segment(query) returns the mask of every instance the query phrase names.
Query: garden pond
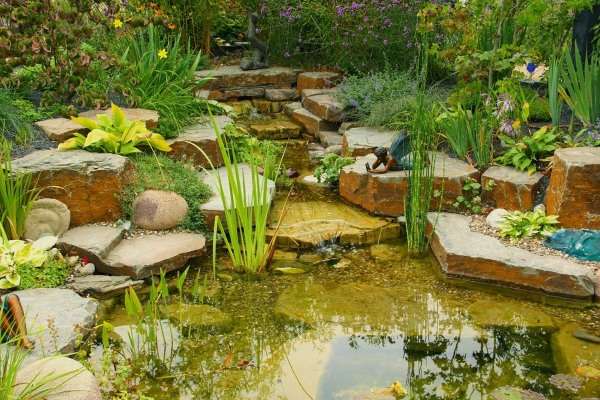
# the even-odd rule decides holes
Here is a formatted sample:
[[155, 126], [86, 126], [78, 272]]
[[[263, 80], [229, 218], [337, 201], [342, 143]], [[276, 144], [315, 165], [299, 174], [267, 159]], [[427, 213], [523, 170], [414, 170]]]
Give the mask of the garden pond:
[[[332, 244], [305, 253], [278, 252], [275, 266], [300, 267], [308, 271], [301, 274], [269, 274], [256, 278], [223, 274], [215, 281], [205, 283], [200, 297], [191, 293], [199, 288], [189, 279], [184, 294], [185, 301], [197, 305], [179, 306], [178, 300], [163, 309], [165, 323], [173, 327], [163, 351], [168, 353], [168, 367], [138, 381], [144, 392], [156, 399], [395, 399], [388, 388], [397, 380], [414, 399], [484, 399], [498, 387], [511, 386], [532, 390], [554, 400], [586, 398], [600, 393], [597, 380], [588, 382], [574, 377], [575, 362], [600, 369], [600, 345], [581, 341], [572, 336], [574, 331], [582, 329], [599, 334], [600, 309], [592, 306], [557, 303], [555, 299], [537, 298], [528, 293], [516, 298], [514, 290], [510, 297], [496, 287], [474, 286], [441, 277], [438, 264], [432, 257], [417, 259], [409, 258], [403, 242], [387, 242], [363, 247], [343, 247]], [[116, 326], [126, 324], [128, 318], [121, 304], [112, 304], [106, 319]], [[582, 384], [577, 395], [564, 388]], [[210, 273], [212, 264], [207, 260], [200, 270]]]

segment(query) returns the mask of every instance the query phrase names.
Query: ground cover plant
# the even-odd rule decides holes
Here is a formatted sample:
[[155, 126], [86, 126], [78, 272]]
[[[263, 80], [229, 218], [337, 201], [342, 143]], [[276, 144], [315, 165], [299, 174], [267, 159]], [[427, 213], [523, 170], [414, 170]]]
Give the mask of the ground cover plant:
[[315, 169], [314, 174], [318, 182], [323, 182], [332, 185], [338, 185], [340, 174], [342, 169], [346, 166], [354, 163], [354, 158], [342, 157], [336, 154], [332, 153], [326, 155], [319, 163], [318, 167]]
[[549, 236], [557, 230], [559, 225], [558, 217], [554, 215], [546, 215], [543, 210], [535, 210], [531, 212], [514, 211], [504, 217], [500, 227], [500, 236], [516, 240], [516, 239], [545, 237]]
[[199, 206], [206, 201], [211, 195], [210, 189], [200, 181], [198, 174], [193, 167], [159, 154], [153, 155], [141, 154], [132, 157], [132, 161], [135, 167], [135, 177], [132, 184], [128, 185], [121, 194], [121, 202], [126, 218], [132, 218], [132, 206], [136, 196], [146, 190], [168, 190], [179, 194], [187, 201], [189, 209], [187, 216], [179, 227], [187, 230], [205, 232], [213, 227], [206, 227], [204, 218]]

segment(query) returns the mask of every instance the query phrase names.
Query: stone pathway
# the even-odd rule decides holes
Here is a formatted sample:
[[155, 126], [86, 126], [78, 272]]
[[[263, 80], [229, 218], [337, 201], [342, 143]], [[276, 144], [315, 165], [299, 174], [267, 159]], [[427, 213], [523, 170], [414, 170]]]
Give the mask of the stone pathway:
[[[375, 214], [389, 216], [400, 216], [404, 214], [404, 206], [408, 188], [408, 171], [392, 171], [385, 174], [371, 174], [366, 171], [365, 163], [372, 164], [376, 159], [374, 154], [356, 158], [355, 163], [344, 168], [340, 174], [339, 189], [342, 198]], [[479, 173], [476, 169], [464, 162], [450, 157], [443, 153], [435, 153], [435, 164], [434, 189], [443, 193], [443, 197], [435, 198], [432, 205], [432, 210], [437, 209], [442, 201], [443, 209], [448, 209], [458, 196], [462, 195], [462, 187], [469, 177], [478, 181]]]
[[[364, 213], [342, 203], [334, 203], [322, 201], [309, 201], [289, 203], [278, 233], [277, 247], [311, 247], [327, 241], [338, 240], [343, 244], [350, 244], [355, 245], [370, 244], [400, 237], [400, 225]], [[270, 227], [268, 235], [273, 235], [277, 226], [284, 205], [277, 203], [272, 211]]]
[[431, 247], [444, 272], [450, 276], [485, 281], [502, 285], [542, 291], [548, 294], [592, 300], [595, 292], [593, 273], [589, 267], [554, 256], [543, 256], [515, 247], [505, 245], [498, 239], [470, 230], [471, 217], [448, 213], [432, 213], [429, 218], [434, 230]]

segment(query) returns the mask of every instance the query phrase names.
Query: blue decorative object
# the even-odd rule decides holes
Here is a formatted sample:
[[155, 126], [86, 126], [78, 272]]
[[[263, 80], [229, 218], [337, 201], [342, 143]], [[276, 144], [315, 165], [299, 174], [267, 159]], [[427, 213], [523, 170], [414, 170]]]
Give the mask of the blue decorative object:
[[589, 230], [585, 229], [581, 230], [561, 229], [548, 238], [544, 244], [549, 247], [566, 253], [572, 256], [583, 260], [592, 261], [600, 261], [600, 230]]
[[537, 67], [538, 66], [534, 63], [530, 62], [531, 63], [528, 63], [526, 68], [529, 73], [532, 74], [534, 73]]

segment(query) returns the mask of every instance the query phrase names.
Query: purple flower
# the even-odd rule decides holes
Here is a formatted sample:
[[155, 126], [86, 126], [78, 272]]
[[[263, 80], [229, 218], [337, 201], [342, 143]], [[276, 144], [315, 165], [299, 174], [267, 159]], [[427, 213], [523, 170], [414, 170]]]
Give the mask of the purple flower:
[[336, 9], [336, 14], [339, 16], [343, 16], [345, 12], [345, 7], [343, 6], [337, 6]]
[[350, 7], [352, 11], [355, 11], [359, 10], [362, 6], [362, 4], [354, 2], [353, 2]]

